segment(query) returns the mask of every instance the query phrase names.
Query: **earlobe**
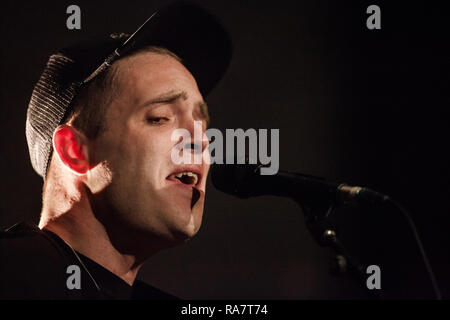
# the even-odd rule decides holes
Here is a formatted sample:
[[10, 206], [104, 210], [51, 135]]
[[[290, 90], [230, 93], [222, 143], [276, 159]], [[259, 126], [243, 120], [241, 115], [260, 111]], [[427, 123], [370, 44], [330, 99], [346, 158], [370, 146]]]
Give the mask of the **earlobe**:
[[87, 149], [87, 138], [72, 126], [68, 125], [60, 125], [55, 131], [53, 137], [53, 146], [55, 151], [62, 163], [76, 173], [82, 175], [86, 173], [89, 169], [89, 165]]

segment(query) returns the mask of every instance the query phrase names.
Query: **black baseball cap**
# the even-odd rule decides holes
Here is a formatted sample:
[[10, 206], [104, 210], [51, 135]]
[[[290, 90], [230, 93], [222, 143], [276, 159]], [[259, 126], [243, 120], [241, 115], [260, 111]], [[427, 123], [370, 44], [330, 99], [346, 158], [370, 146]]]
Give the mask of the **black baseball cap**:
[[32, 166], [41, 177], [45, 178], [52, 152], [52, 139], [54, 131], [62, 122], [70, 110], [77, 95], [83, 86], [87, 85], [116, 61], [137, 51], [146, 46], [157, 46], [165, 48], [171, 51], [181, 58], [184, 65], [193, 75], [203, 96], [207, 96], [224, 75], [231, 59], [232, 47], [231, 40], [227, 32], [215, 17], [199, 6], [187, 3], [177, 3], [162, 8], [151, 15], [133, 34], [129, 35], [124, 33], [92, 38], [84, 42], [62, 49], [51, 55], [44, 70], [33, 91], [27, 112], [26, 127], [26, 134]]

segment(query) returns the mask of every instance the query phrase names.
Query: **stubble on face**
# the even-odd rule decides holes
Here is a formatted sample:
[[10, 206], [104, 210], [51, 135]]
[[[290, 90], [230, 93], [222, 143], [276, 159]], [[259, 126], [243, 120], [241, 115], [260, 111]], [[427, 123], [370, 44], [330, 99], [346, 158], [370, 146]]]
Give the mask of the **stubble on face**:
[[[123, 237], [122, 231], [129, 235], [130, 247], [135, 239], [145, 238], [164, 247], [169, 247], [189, 239], [197, 233], [201, 224], [204, 207], [206, 180], [209, 167], [205, 162], [200, 166], [201, 182], [197, 188], [182, 186], [167, 180], [168, 175], [178, 168], [171, 160], [171, 151], [177, 142], [171, 140], [172, 131], [182, 127], [192, 131], [192, 126], [198, 112], [197, 108], [203, 101], [194, 78], [182, 64], [170, 56], [146, 52], [122, 59], [114, 66], [118, 72], [118, 86], [120, 91], [107, 109], [105, 130], [92, 144], [90, 157], [93, 163], [102, 164], [108, 172], [111, 178], [108, 184], [99, 192], [92, 195], [100, 219], [112, 232], [111, 236]], [[158, 118], [168, 119], [157, 123], [153, 120]], [[178, 93], [183, 93], [179, 98], [170, 100]], [[158, 97], [166, 97], [166, 100], [158, 101]], [[156, 103], [145, 105], [149, 101], [156, 101]]]

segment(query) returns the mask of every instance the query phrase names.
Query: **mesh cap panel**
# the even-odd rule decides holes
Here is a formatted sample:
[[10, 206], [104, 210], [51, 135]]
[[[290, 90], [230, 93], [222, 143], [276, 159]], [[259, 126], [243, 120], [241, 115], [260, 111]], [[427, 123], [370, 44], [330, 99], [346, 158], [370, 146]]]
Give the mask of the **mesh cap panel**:
[[50, 57], [45, 69], [34, 88], [27, 112], [26, 129], [26, 136], [32, 165], [35, 171], [42, 177], [46, 176], [48, 161], [52, 151], [52, 138], [54, 130], [58, 127], [65, 115], [78, 90], [79, 85], [73, 82], [65, 84], [66, 74], [68, 70], [73, 69], [69, 66], [74, 65], [74, 61], [69, 58], [59, 54], [55, 54]]

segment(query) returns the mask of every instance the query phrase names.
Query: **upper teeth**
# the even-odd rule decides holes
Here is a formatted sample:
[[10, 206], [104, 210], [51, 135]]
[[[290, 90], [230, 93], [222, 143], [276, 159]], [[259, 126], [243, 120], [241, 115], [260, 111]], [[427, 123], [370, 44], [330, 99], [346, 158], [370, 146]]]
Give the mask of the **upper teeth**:
[[178, 178], [182, 178], [185, 175], [191, 177], [193, 177], [194, 180], [192, 184], [195, 185], [197, 184], [198, 180], [198, 175], [196, 173], [190, 172], [183, 172], [173, 175]]

